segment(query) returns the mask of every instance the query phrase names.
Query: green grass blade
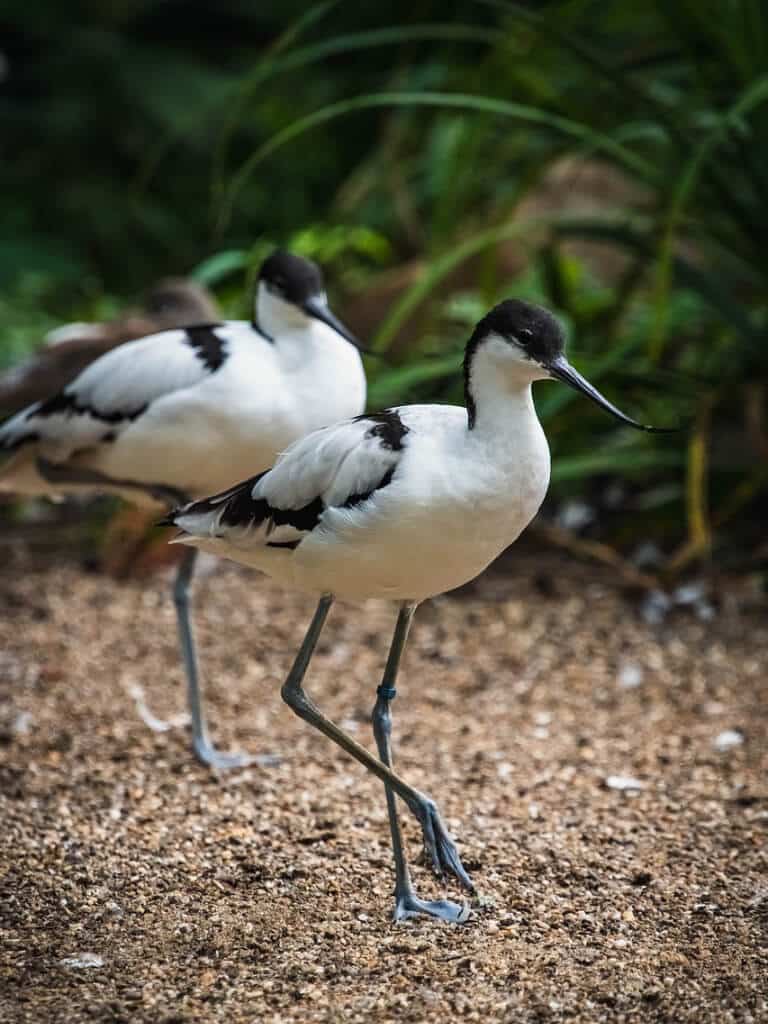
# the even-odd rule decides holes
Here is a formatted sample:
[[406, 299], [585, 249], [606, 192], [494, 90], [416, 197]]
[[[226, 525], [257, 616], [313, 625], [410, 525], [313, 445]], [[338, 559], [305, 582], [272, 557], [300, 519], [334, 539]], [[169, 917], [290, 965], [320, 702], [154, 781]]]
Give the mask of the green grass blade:
[[[746, 343], [757, 351], [762, 351], [764, 347], [764, 334], [751, 321], [745, 311], [745, 307], [732, 296], [716, 274], [678, 254], [673, 256], [674, 279], [680, 284], [693, 290], [705, 300], [722, 318], [725, 323], [738, 331]], [[650, 235], [650, 225], [646, 222], [638, 224], [627, 219], [613, 220], [606, 218], [564, 218], [556, 224], [554, 229], [562, 238], [579, 238], [614, 243], [650, 257], [654, 250], [654, 243]]]
[[553, 461], [551, 483], [558, 483], [580, 480], [606, 473], [620, 473], [627, 476], [640, 472], [685, 466], [686, 459], [684, 451], [668, 451], [651, 449], [638, 451], [618, 450], [592, 453], [587, 455], [567, 457], [556, 457]]
[[[684, 99], [676, 106], [661, 101], [655, 93], [639, 84], [630, 66], [614, 66], [576, 36], [561, 29], [551, 10], [539, 12], [509, 0], [473, 0], [480, 4], [508, 11], [525, 24], [535, 27], [541, 34], [557, 43], [619, 90], [621, 95], [653, 114], [683, 158], [697, 145], [697, 133], [690, 106]], [[660, 15], [667, 20], [672, 33], [669, 45], [687, 55], [688, 67], [698, 67], [696, 47], [693, 43], [692, 20], [699, 24], [703, 17], [713, 35], [706, 48], [716, 47], [725, 61], [725, 52], [730, 49], [735, 34], [728, 25], [727, 17], [734, 5], [720, 5], [703, 13], [699, 3], [687, 5], [693, 18], [687, 22], [680, 19], [680, 2], [657, 4]], [[756, 252], [762, 257], [763, 233], [754, 223], [751, 211], [733, 189], [729, 167], [727, 163], [723, 168], [716, 165], [710, 169], [711, 184], [723, 208], [728, 211]], [[708, 83], [709, 92], [714, 92], [717, 87], [712, 83]], [[756, 24], [763, 25], [762, 16]], [[754, 65], [763, 69], [765, 63]]]
[[[135, 177], [134, 189], [139, 193], [147, 187], [162, 160], [174, 144], [187, 135], [219, 109], [230, 109], [240, 93], [243, 82], [239, 77], [235, 84], [223, 94], [211, 97], [209, 101], [200, 105], [180, 118], [174, 130], [160, 139], [147, 155]], [[268, 75], [279, 54], [298, 38], [302, 32], [318, 21], [330, 10], [339, 4], [342, 0], [319, 0], [290, 24], [266, 50], [258, 65], [258, 74], [264, 77]]]
[[587, 124], [553, 114], [541, 109], [482, 95], [425, 91], [421, 92], [384, 92], [367, 94], [328, 105], [296, 120], [271, 137], [247, 159], [233, 177], [219, 212], [218, 226], [221, 231], [229, 222], [234, 204], [240, 191], [257, 166], [278, 149], [308, 131], [337, 118], [368, 109], [407, 107], [424, 107], [465, 110], [492, 114], [546, 127], [593, 149], [611, 155], [620, 163], [647, 181], [654, 181], [657, 176], [653, 165], [613, 138], [595, 130]]
[[420, 384], [445, 378], [455, 379], [460, 371], [462, 354], [457, 352], [451, 355], [442, 357], [426, 357], [420, 361], [380, 373], [369, 383], [368, 394], [368, 401], [371, 408], [375, 409], [402, 402], [413, 388]]
[[530, 233], [537, 225], [549, 223], [547, 218], [506, 224], [484, 230], [454, 246], [445, 254], [430, 264], [421, 276], [393, 306], [373, 339], [372, 346], [376, 351], [385, 351], [406, 320], [440, 282], [455, 269], [471, 257], [503, 241]]
[[685, 210], [706, 163], [733, 131], [742, 129], [741, 120], [756, 107], [768, 99], [768, 76], [763, 76], [746, 88], [713, 130], [709, 133], [695, 150], [680, 176], [672, 195], [665, 221], [657, 265], [655, 287], [656, 322], [649, 349], [649, 356], [654, 363], [659, 361], [665, 343], [668, 301], [672, 275], [672, 260], [675, 241]]
[[248, 265], [249, 255], [248, 250], [232, 249], [227, 249], [214, 254], [203, 261], [191, 271], [190, 276], [200, 283], [206, 286], [214, 285], [235, 271], [241, 271]]
[[267, 80], [277, 74], [299, 69], [341, 54], [384, 46], [399, 45], [416, 41], [431, 42], [477, 42], [490, 44], [504, 39], [504, 33], [497, 29], [465, 24], [419, 23], [412, 25], [395, 25], [362, 32], [341, 35], [287, 53], [259, 66], [239, 83], [238, 94], [224, 120], [214, 162], [214, 194], [220, 194], [224, 187], [226, 152], [237, 125], [241, 121], [246, 100]]

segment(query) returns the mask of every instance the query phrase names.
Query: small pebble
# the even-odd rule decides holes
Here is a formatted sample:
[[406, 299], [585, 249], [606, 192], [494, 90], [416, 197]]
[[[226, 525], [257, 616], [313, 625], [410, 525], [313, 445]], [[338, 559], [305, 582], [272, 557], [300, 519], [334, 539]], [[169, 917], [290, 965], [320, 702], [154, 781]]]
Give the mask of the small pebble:
[[605, 778], [605, 784], [607, 788], [619, 791], [639, 791], [645, 788], [644, 783], [632, 777], [616, 775], [610, 775]]
[[639, 687], [643, 680], [644, 673], [641, 665], [633, 662], [625, 662], [621, 667], [618, 674], [618, 684], [621, 689], [631, 689]]
[[578, 531], [593, 521], [595, 517], [595, 508], [577, 499], [564, 501], [557, 514], [557, 524], [568, 531]]
[[12, 726], [12, 731], [18, 735], [27, 735], [30, 733], [33, 722], [33, 718], [30, 712], [26, 711], [22, 711], [17, 714]]
[[716, 736], [713, 742], [715, 749], [721, 752], [727, 751], [742, 745], [745, 739], [744, 735], [741, 731], [733, 729], [729, 729], [723, 731]]
[[663, 559], [663, 553], [659, 547], [651, 541], [647, 541], [640, 544], [631, 557], [631, 562], [639, 568], [654, 566], [658, 565]]
[[658, 625], [662, 623], [672, 606], [672, 601], [663, 591], [655, 590], [648, 593], [641, 607], [641, 614], [645, 622], [649, 625]]
[[[768, 829], [763, 738], [768, 720], [762, 685], [768, 627], [762, 604], [731, 596], [711, 625], [699, 622], [693, 605], [671, 608], [664, 626], [648, 628], [637, 613], [636, 594], [594, 589], [604, 569], [545, 553], [515, 555], [512, 572], [492, 570], [462, 595], [425, 603], [413, 628], [395, 704], [396, 760], [403, 775], [437, 799], [471, 876], [483, 891], [464, 927], [423, 918], [392, 924], [393, 872], [383, 787], [288, 712], [276, 692], [315, 604], [221, 560], [212, 581], [202, 580], [196, 606], [213, 729], [222, 746], [284, 755], [282, 765], [215, 779], [192, 759], [184, 731], [152, 732], [136, 714], [127, 686], [140, 682], [152, 711], [168, 722], [185, 705], [168, 580], [152, 575], [115, 584], [107, 576], [82, 576], [61, 557], [49, 568], [9, 546], [15, 561], [0, 587], [0, 712], [7, 748], [0, 751], [3, 816], [0, 868], [15, 930], [3, 963], [15, 1000], [30, 1021], [66, 1020], [224, 1020], [232, 1024], [294, 1020], [546, 1020], [548, 1024], [622, 1018], [747, 1024], [762, 1018], [767, 890], [763, 852]], [[368, 716], [393, 625], [393, 608], [371, 600], [362, 609], [339, 602], [311, 669], [310, 693], [372, 749]], [[418, 896], [462, 902], [456, 879], [434, 880], [428, 861], [412, 868]], [[413, 860], [420, 843], [419, 824], [403, 814], [403, 830]], [[28, 736], [16, 739], [9, 728], [22, 708], [35, 718]], [[713, 745], [722, 730], [738, 733], [742, 745], [721, 753]], [[541, 572], [557, 581], [554, 593], [539, 593]], [[22, 984], [50, 962], [54, 968], [39, 984]], [[336, 640], [347, 647], [342, 667], [333, 657]]]
[[62, 966], [75, 969], [99, 968], [104, 966], [104, 961], [101, 957], [94, 953], [88, 952], [84, 952], [77, 955], [63, 958], [60, 962]]

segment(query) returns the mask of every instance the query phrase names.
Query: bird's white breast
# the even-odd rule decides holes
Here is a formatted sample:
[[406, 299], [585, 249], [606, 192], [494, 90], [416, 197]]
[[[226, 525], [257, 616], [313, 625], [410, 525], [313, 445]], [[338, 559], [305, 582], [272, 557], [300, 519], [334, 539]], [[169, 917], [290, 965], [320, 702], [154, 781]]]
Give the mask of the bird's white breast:
[[375, 597], [418, 600], [459, 586], [478, 575], [505, 547], [512, 543], [535, 515], [545, 495], [549, 479], [549, 453], [546, 439], [531, 405], [492, 435], [466, 430], [466, 411], [452, 407], [410, 407], [402, 418], [408, 428], [402, 460], [391, 483], [361, 505], [353, 509], [331, 508], [324, 513], [322, 523], [298, 548], [292, 565], [290, 582], [305, 589], [328, 590], [347, 598]]
[[365, 408], [366, 396], [366, 378], [359, 351], [331, 328], [317, 320], [312, 320], [305, 329], [285, 332], [280, 338], [276, 354], [283, 383], [283, 396], [286, 401], [286, 415], [294, 419], [298, 428], [292, 440], [322, 426], [361, 414]]
[[361, 413], [365, 400], [365, 378], [358, 352], [341, 338], [316, 344], [311, 336], [282, 339], [274, 345], [256, 336], [249, 324], [230, 323], [216, 329], [226, 340], [227, 356], [222, 366], [191, 387], [178, 389], [152, 403], [144, 414], [122, 432], [115, 442], [83, 455], [77, 460], [113, 478], [165, 483], [193, 497], [219, 491], [244, 478], [270, 467], [279, 453], [304, 434], [338, 419]]

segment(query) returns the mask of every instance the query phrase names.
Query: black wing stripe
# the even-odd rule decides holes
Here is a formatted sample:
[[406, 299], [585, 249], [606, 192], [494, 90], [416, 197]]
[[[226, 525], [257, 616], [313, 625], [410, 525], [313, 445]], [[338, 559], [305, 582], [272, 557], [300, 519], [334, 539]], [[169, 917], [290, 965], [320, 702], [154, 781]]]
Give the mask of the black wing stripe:
[[[282, 509], [271, 507], [266, 499], [251, 497], [255, 484], [266, 474], [262, 473], [229, 490], [178, 509], [160, 521], [158, 525], [176, 525], [179, 517], [188, 514], [207, 514], [222, 509], [220, 522], [221, 526], [246, 528], [267, 523], [267, 536], [275, 528], [286, 525], [304, 533], [310, 533], [317, 525], [327, 506], [319, 497], [299, 509]], [[393, 478], [396, 467], [390, 467], [375, 486], [365, 492], [349, 495], [340, 507], [350, 509], [360, 506], [377, 492], [389, 485]], [[301, 543], [301, 539], [286, 541], [266, 541], [269, 547], [295, 549]]]
[[285, 510], [271, 507], [266, 499], [252, 497], [251, 492], [258, 477], [239, 488], [225, 504], [220, 521], [222, 526], [239, 527], [248, 527], [268, 523], [268, 532], [277, 527], [286, 525], [303, 532], [309, 532], [316, 526], [325, 507], [321, 499], [317, 498], [301, 508]]
[[110, 412], [105, 412], [85, 403], [81, 403], [74, 393], [63, 391], [37, 405], [32, 405], [27, 414], [26, 419], [31, 419], [39, 417], [46, 417], [58, 414], [69, 415], [79, 415], [86, 414], [105, 423], [115, 424], [125, 421], [134, 421], [148, 409], [146, 403], [132, 410], [118, 410]]
[[347, 497], [342, 507], [347, 508], [353, 508], [361, 504], [370, 498], [375, 492], [384, 488], [390, 483], [394, 474], [395, 467], [391, 467], [384, 475], [379, 482], [366, 492], [353, 494]]
[[[317, 524], [325, 507], [320, 497], [298, 509], [280, 509], [271, 507], [266, 499], [252, 497], [252, 490], [265, 473], [261, 473], [226, 491], [176, 510], [164, 523], [173, 526], [177, 517], [186, 514], [206, 514], [221, 510], [221, 526], [246, 528], [268, 522], [268, 532], [277, 527], [287, 525], [304, 532], [311, 531]], [[284, 546], [275, 542], [272, 546]]]
[[259, 521], [269, 520], [274, 527], [287, 525], [303, 532], [308, 532], [314, 529], [325, 509], [322, 499], [318, 497], [300, 509], [284, 510], [272, 508], [265, 499], [259, 499], [253, 503], [259, 507]]
[[176, 521], [178, 517], [189, 513], [198, 514], [207, 514], [215, 511], [224, 505], [228, 506], [232, 502], [235, 506], [242, 505], [244, 517], [245, 510], [249, 500], [252, 504], [250, 493], [254, 485], [265, 473], [261, 473], [233, 487], [209, 497], [188, 503], [173, 509], [169, 515], [158, 521], [157, 525], [177, 525]]
[[3, 451], [12, 452], [16, 451], [26, 444], [37, 443], [40, 439], [39, 433], [35, 431], [30, 432], [13, 438], [0, 444]]
[[[87, 415], [106, 424], [117, 424], [134, 421], [144, 414], [148, 406], [146, 402], [132, 409], [102, 410], [79, 399], [76, 393], [64, 390], [45, 400], [30, 407], [25, 419], [44, 418], [60, 414], [66, 417], [76, 415]], [[215, 330], [217, 324], [204, 324], [185, 328], [186, 342], [195, 352], [205, 368], [212, 373], [219, 369], [225, 362], [228, 354], [226, 341], [219, 337]], [[17, 447], [21, 444], [37, 440], [39, 435], [30, 433], [15, 440], [12, 446]]]
[[226, 343], [215, 331], [215, 325], [206, 324], [188, 327], [186, 329], [186, 343], [192, 348], [204, 367], [212, 373], [218, 370], [225, 362], [228, 354]]
[[355, 422], [371, 423], [372, 425], [366, 433], [366, 437], [375, 437], [379, 439], [381, 447], [393, 451], [399, 451], [403, 449], [403, 439], [410, 430], [403, 422], [396, 409], [388, 409], [379, 413], [373, 414], [363, 414], [354, 418]]
[[[309, 533], [316, 527], [327, 506], [320, 497], [298, 509], [281, 509], [270, 506], [266, 499], [255, 499], [250, 495], [257, 477], [238, 488], [227, 504], [220, 520], [223, 525], [244, 527], [268, 522], [268, 533], [274, 528], [287, 525], [301, 532]], [[394, 467], [390, 467], [375, 486], [366, 492], [349, 495], [340, 508], [353, 508], [362, 504], [391, 482], [394, 474]], [[297, 546], [298, 541], [285, 543], [273, 542], [270, 546], [283, 547]]]

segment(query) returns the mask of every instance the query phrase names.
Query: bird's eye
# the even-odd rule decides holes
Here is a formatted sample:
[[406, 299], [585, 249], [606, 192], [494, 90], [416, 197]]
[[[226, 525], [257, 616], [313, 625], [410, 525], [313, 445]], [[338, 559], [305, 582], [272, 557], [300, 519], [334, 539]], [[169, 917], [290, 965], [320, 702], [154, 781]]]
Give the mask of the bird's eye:
[[533, 331], [528, 328], [523, 327], [518, 329], [518, 334], [524, 341], [528, 341], [532, 340], [533, 336]]

